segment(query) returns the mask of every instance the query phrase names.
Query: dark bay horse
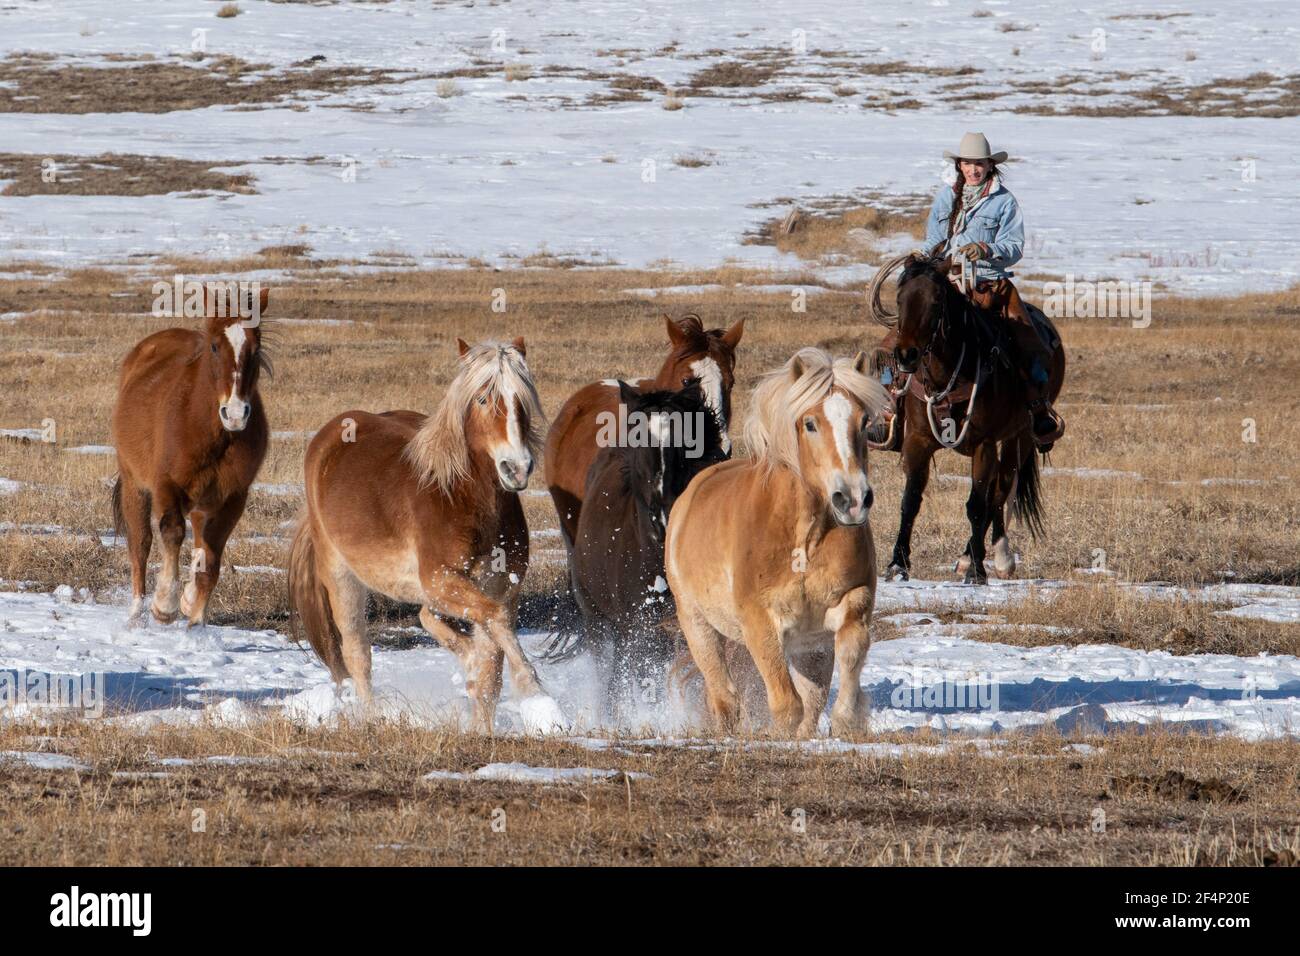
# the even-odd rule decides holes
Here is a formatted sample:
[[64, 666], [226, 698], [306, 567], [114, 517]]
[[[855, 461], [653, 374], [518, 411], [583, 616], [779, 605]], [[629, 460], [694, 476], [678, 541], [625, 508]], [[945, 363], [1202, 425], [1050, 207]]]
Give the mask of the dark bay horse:
[[[169, 623], [181, 612], [192, 626], [205, 623], [207, 603], [218, 580], [224, 546], [245, 508], [247, 495], [267, 452], [268, 427], [258, 386], [260, 372], [271, 367], [263, 349], [260, 316], [266, 311], [269, 289], [261, 289], [257, 319], [251, 320], [224, 306], [204, 287], [205, 320], [202, 329], [173, 328], [154, 333], [138, 343], [124, 359], [110, 428], [119, 466], [111, 500], [116, 530], [126, 535], [131, 567], [132, 603], [129, 619], [134, 626], [143, 620], [146, 576], [154, 533], [162, 539], [162, 564], [150, 610], [158, 622]], [[180, 595], [179, 557], [188, 515], [194, 538], [193, 577]]]
[[[1035, 539], [1044, 531], [1039, 467], [1023, 383], [998, 316], [975, 305], [949, 278], [951, 259], [908, 254], [887, 262], [873, 279], [869, 293], [872, 318], [895, 331], [894, 349], [887, 360], [901, 376], [910, 378], [895, 428], [902, 427], [902, 462], [906, 475], [898, 536], [886, 577], [907, 579], [911, 570], [910, 552], [912, 529], [927, 485], [932, 456], [943, 447], [971, 458], [971, 489], [966, 509], [972, 533], [958, 567], [967, 583], [987, 584], [985, 537], [992, 527], [995, 575], [1009, 577], [1015, 573], [1015, 557], [1006, 533], [1004, 511], [1006, 504]], [[1058, 337], [1049, 370], [1048, 397], [1055, 402], [1063, 384], [1066, 358]], [[886, 277], [901, 263], [903, 267], [897, 287], [897, 314], [886, 311], [879, 295]]]
[[[619, 400], [618, 381], [608, 380], [587, 385], [570, 396], [557, 414], [547, 436], [544, 455], [545, 480], [555, 505], [566, 547], [571, 549], [582, 508], [588, 472], [597, 454], [598, 415], [617, 411]], [[709, 407], [717, 417], [725, 451], [731, 452], [727, 433], [731, 412], [731, 393], [734, 382], [735, 351], [741, 339], [745, 320], [741, 319], [726, 330], [717, 329], [705, 330], [700, 316], [691, 313], [678, 322], [664, 316], [671, 349], [654, 378], [631, 381], [633, 386], [659, 390], [676, 390], [697, 379]]]
[[361, 704], [371, 702], [371, 647], [366, 632], [366, 602], [371, 591], [420, 607], [420, 622], [462, 665], [476, 729], [491, 734], [506, 660], [526, 730], [544, 733], [568, 725], [557, 703], [543, 691], [535, 670], [522, 651], [516, 633], [517, 608], [529, 557], [528, 530], [519, 498], [532, 473], [544, 423], [538, 395], [527, 366], [523, 339], [507, 344], [491, 342], [470, 346], [458, 339], [459, 369], [433, 415], [401, 410], [375, 414], [359, 410], [340, 413], [313, 436], [304, 461], [306, 508], [294, 535], [287, 573], [293, 637], [304, 634], [337, 683], [351, 677]]
[[[726, 458], [717, 421], [696, 381], [681, 390], [643, 392], [619, 382], [619, 402], [630, 425], [624, 442], [605, 443], [590, 469], [570, 562], [575, 597], [583, 617], [584, 631], [577, 643], [588, 646], [600, 659], [606, 678], [607, 714], [617, 719], [622, 706], [660, 677], [676, 651], [675, 628], [664, 629], [674, 614], [664, 572], [664, 535], [672, 506], [698, 472]], [[632, 428], [641, 427], [639, 441]]]

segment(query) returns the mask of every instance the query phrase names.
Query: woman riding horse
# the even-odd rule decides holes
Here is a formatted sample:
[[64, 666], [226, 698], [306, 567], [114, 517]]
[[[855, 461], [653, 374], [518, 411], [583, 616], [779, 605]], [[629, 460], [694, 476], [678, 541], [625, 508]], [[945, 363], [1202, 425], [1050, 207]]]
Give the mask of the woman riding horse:
[[1005, 151], [992, 153], [987, 139], [982, 133], [966, 132], [956, 154], [946, 151], [943, 156], [953, 162], [954, 179], [937, 193], [928, 218], [925, 243], [931, 255], [961, 257], [973, 263], [975, 283], [969, 297], [978, 305], [1002, 317], [1016, 349], [1031, 416], [1034, 441], [1041, 447], [1050, 446], [1064, 432], [1064, 422], [1051, 406], [1047, 391], [1051, 350], [1038, 333], [1010, 277], [1009, 267], [1021, 260], [1024, 240], [1023, 221], [1017, 200], [1005, 186], [998, 166], [1008, 158]]

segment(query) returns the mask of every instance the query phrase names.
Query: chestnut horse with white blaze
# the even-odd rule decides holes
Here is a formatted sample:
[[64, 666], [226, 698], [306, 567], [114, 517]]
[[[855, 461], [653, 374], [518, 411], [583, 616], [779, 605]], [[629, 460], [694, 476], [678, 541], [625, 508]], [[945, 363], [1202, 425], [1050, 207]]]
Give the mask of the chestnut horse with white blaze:
[[696, 477], [673, 507], [666, 532], [666, 571], [690, 654], [704, 679], [709, 709], [723, 730], [732, 730], [738, 716], [738, 692], [727, 665], [727, 641], [746, 646], [764, 683], [773, 726], [778, 733], [812, 736], [827, 700], [834, 666], [839, 670], [838, 694], [830, 715], [834, 734], [850, 734], [865, 730], [866, 704], [858, 684], [867, 653], [876, 582], [876, 554], [868, 516], [873, 496], [867, 477], [867, 427], [886, 408], [887, 396], [879, 381], [867, 375], [868, 356], [835, 359], [819, 348], [803, 348], [782, 367], [765, 375], [754, 393], [744, 433], [751, 458], [716, 464]]
[[517, 609], [529, 555], [529, 533], [519, 498], [532, 473], [545, 419], [525, 358], [525, 342], [519, 337], [512, 344], [486, 343], [470, 346], [458, 339], [459, 369], [435, 413], [346, 411], [322, 427], [310, 442], [305, 459], [305, 510], [292, 541], [288, 578], [292, 633], [296, 641], [303, 632], [337, 683], [351, 677], [363, 707], [372, 699], [371, 650], [366, 631], [366, 602], [371, 590], [420, 607], [420, 622], [439, 643], [456, 654], [464, 671], [476, 729], [491, 734], [502, 684], [503, 660], [509, 660], [512, 682], [527, 730], [544, 732], [567, 725], [558, 704], [544, 692], [535, 671], [521, 649], [516, 634]]
[[[597, 439], [601, 426], [601, 413], [617, 416], [619, 404], [619, 381], [611, 379], [586, 385], [564, 402], [546, 437], [544, 460], [545, 479], [555, 505], [564, 541], [570, 552], [575, 539], [590, 468], [600, 450]], [[653, 391], [678, 390], [698, 380], [707, 405], [715, 417], [721, 433], [724, 453], [730, 455], [729, 427], [736, 349], [744, 332], [744, 318], [725, 329], [705, 330], [701, 318], [692, 312], [679, 321], [663, 316], [671, 348], [655, 378], [632, 380], [631, 385]]]
[[[182, 613], [192, 626], [205, 624], [208, 600], [217, 583], [225, 544], [244, 510], [248, 493], [266, 454], [269, 430], [258, 387], [260, 371], [271, 367], [262, 347], [261, 314], [266, 310], [269, 290], [261, 288], [255, 319], [240, 315], [228, 300], [224, 309], [205, 285], [203, 329], [172, 328], [152, 334], [138, 343], [124, 359], [110, 427], [119, 471], [111, 496], [115, 529], [126, 536], [131, 567], [132, 602], [129, 620], [133, 626], [143, 622], [145, 586], [153, 535], [161, 538], [162, 563], [150, 609], [155, 619], [168, 624]], [[179, 565], [187, 515], [192, 528], [195, 552], [192, 578], [181, 595]]]

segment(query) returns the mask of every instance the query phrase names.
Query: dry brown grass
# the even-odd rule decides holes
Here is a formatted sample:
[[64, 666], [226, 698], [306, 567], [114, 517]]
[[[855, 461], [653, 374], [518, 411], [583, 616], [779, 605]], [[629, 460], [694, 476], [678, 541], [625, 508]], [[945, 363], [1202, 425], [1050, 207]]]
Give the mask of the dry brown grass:
[[182, 192], [206, 194], [217, 192], [255, 194], [252, 174], [223, 172], [218, 167], [236, 164], [187, 160], [172, 157], [125, 154], [106, 154], [87, 156], [0, 153], [0, 179], [11, 180], [0, 195], [11, 196], [55, 195], [98, 195], [141, 196]]
[[66, 63], [49, 54], [20, 54], [0, 60], [0, 112], [75, 114], [129, 112], [159, 113], [235, 104], [240, 108], [259, 109], [309, 92], [324, 93], [339, 92], [353, 87], [402, 82], [416, 77], [411, 74], [353, 67], [333, 67], [304, 63], [279, 70], [231, 56], [194, 58], [112, 57], [115, 61], [130, 60], [130, 66], [100, 66], [85, 62]]
[[892, 209], [874, 205], [857, 205], [843, 199], [826, 201], [821, 205], [772, 219], [763, 225], [758, 234], [747, 239], [751, 244], [774, 245], [783, 252], [794, 254], [805, 260], [822, 263], [853, 261], [878, 261], [876, 246], [880, 239], [904, 233], [920, 241], [924, 236], [928, 203], [919, 199], [903, 200], [901, 207]]
[[[828, 755], [767, 746], [653, 747], [625, 739], [617, 749], [595, 751], [566, 741], [483, 737], [376, 723], [320, 731], [271, 720], [252, 731], [159, 727], [141, 734], [91, 720], [48, 727], [6, 725], [0, 731], [0, 749], [65, 753], [90, 769], [80, 772], [6, 763], [0, 779], [0, 814], [6, 822], [0, 865], [580, 864], [1121, 865], [1270, 865], [1294, 863], [1300, 850], [1300, 743], [1256, 743], [1161, 733], [1107, 737], [1098, 752], [1076, 753], [1051, 734], [1014, 739], [992, 756], [955, 742], [947, 752], [926, 752], [927, 736], [907, 739], [924, 747], [895, 756], [866, 753]], [[468, 772], [497, 761], [535, 766], [609, 768], [626, 774], [607, 781], [551, 786], [482, 780], [422, 781], [431, 770]], [[212, 755], [255, 758], [257, 762], [223, 766], [202, 761]], [[166, 757], [192, 758], [193, 764], [166, 767], [155, 762]]]
[[[734, 402], [739, 420], [755, 377], [808, 343], [845, 355], [875, 342], [879, 333], [865, 318], [859, 290], [809, 293], [806, 313], [792, 313], [790, 293], [753, 291], [744, 283], [791, 282], [825, 289], [810, 276], [757, 274], [739, 269], [676, 273], [573, 269], [407, 271], [345, 276], [291, 245], [231, 263], [179, 260], [158, 263], [147, 280], [109, 271], [39, 272], [37, 278], [0, 281], [0, 313], [28, 313], [0, 327], [0, 428], [35, 428], [48, 418], [58, 423], [58, 445], [0, 441], [0, 476], [24, 483], [13, 494], [0, 494], [0, 522], [65, 528], [68, 533], [42, 533], [39, 527], [0, 533], [0, 579], [31, 581], [45, 590], [64, 583], [105, 591], [127, 581], [123, 548], [102, 546], [97, 535], [110, 527], [107, 481], [115, 471], [112, 456], [73, 454], [68, 446], [107, 443], [117, 361], [141, 336], [175, 323], [150, 316], [150, 281], [180, 273], [229, 274], [259, 268], [291, 269], [300, 281], [273, 289], [268, 323], [277, 376], [263, 387], [275, 436], [260, 482], [298, 485], [307, 434], [345, 407], [432, 409], [454, 366], [454, 340], [524, 335], [545, 406], [552, 414], [571, 391], [599, 377], [640, 375], [653, 369], [665, 346], [660, 312], [698, 310], [711, 327], [748, 317]], [[1300, 523], [1300, 422], [1293, 384], [1300, 376], [1299, 292], [1219, 300], [1158, 299], [1149, 329], [1109, 320], [1062, 321], [1070, 365], [1061, 407], [1070, 424], [1045, 479], [1049, 537], [1036, 544], [1012, 529], [1023, 575], [1060, 578], [1091, 564], [1098, 548], [1121, 580], [1300, 582], [1295, 544]], [[919, 577], [947, 577], [968, 533], [964, 504], [968, 461], [942, 454], [914, 535], [914, 566]], [[1164, 641], [1157, 620], [1141, 624], [1137, 610], [1117, 605], [1109, 619], [1082, 627], [1078, 640], [1114, 639], [1173, 650], [1294, 647], [1293, 632], [1205, 620], [1187, 628], [1197, 639]], [[538, 480], [524, 502], [535, 540], [523, 621], [547, 624], [562, 590], [562, 551], [551, 506]], [[296, 516], [298, 497], [257, 491], [226, 555], [232, 567], [281, 566], [286, 526]], [[225, 570], [213, 604], [215, 622], [282, 626], [285, 612], [280, 575]], [[896, 529], [902, 479], [896, 455], [872, 456], [877, 549], [887, 557]], [[722, 288], [652, 301], [620, 290], [681, 283]], [[276, 317], [345, 320], [345, 325], [275, 324]], [[1243, 418], [1256, 420], [1257, 443], [1241, 442]], [[492, 312], [493, 289], [505, 289], [506, 313]], [[1115, 477], [1084, 477], [1087, 468], [1118, 471]], [[1116, 626], [1124, 614], [1133, 617], [1132, 634]]]
[[1300, 624], [1275, 622], [1223, 615], [1233, 604], [1182, 597], [1152, 599], [1110, 582], [1030, 593], [1024, 599], [997, 609], [997, 616], [1008, 625], [1024, 629], [1010, 636], [1004, 626], [993, 626], [970, 636], [994, 641], [1028, 646], [1066, 643], [1119, 645], [1147, 651], [1159, 650], [1177, 654], [1227, 654], [1251, 657], [1262, 653], [1300, 656]]

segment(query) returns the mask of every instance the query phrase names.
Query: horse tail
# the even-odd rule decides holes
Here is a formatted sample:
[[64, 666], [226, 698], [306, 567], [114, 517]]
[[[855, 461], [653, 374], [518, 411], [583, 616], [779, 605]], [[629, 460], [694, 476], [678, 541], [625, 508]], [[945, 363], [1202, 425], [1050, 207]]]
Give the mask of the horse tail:
[[[124, 483], [120, 472], [115, 478], [111, 494], [111, 508], [114, 534], [116, 538], [127, 537], [129, 528], [124, 508]], [[140, 505], [143, 509], [146, 520], [150, 508], [151, 496], [148, 491], [141, 489], [136, 492], [141, 498]]]
[[119, 473], [115, 478], [111, 494], [111, 506], [114, 534], [120, 538], [125, 532], [125, 518], [122, 506], [122, 479]]
[[1012, 515], [1027, 529], [1035, 541], [1045, 533], [1041, 475], [1037, 454], [1032, 450], [1025, 460], [1021, 464], [1017, 472], [1015, 487], [1009, 504]]
[[292, 540], [287, 571], [290, 635], [296, 643], [301, 643], [304, 634], [315, 653], [330, 671], [335, 681], [340, 682], [349, 675], [343, 660], [341, 637], [332, 613], [328, 593], [319, 580], [315, 543], [309, 518], [304, 514], [299, 521]]

